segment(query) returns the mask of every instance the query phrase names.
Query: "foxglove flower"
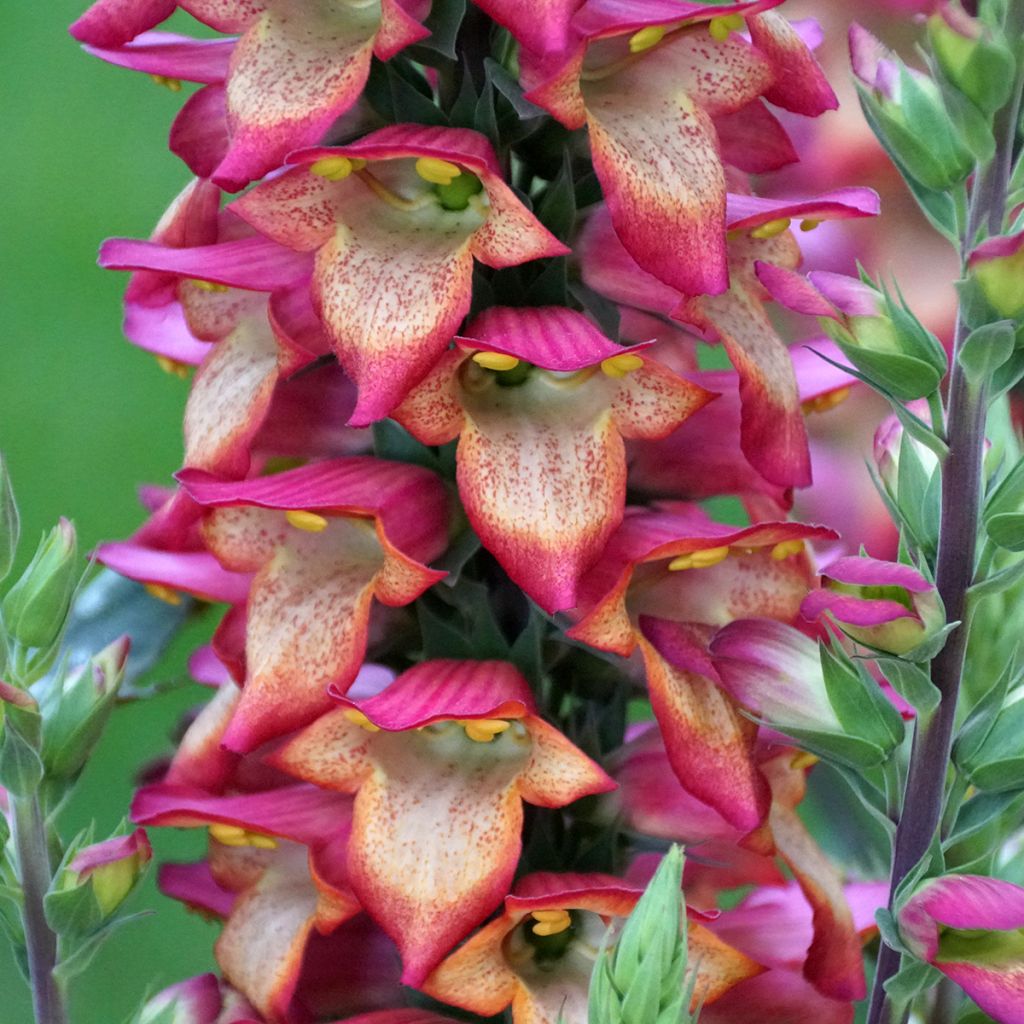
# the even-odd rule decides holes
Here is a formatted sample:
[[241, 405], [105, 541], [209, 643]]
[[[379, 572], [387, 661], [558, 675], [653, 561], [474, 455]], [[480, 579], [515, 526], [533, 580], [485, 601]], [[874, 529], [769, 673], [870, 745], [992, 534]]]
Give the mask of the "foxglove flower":
[[508, 890], [521, 851], [522, 801], [546, 807], [562, 807], [586, 795], [606, 791], [615, 785], [599, 767], [537, 715], [528, 683], [510, 663], [430, 660], [403, 673], [383, 692], [364, 701], [340, 700], [346, 706], [324, 715], [273, 754], [271, 763], [286, 772], [325, 787], [355, 794], [352, 836], [349, 842], [348, 876], [359, 901], [397, 943], [402, 953], [405, 984], [419, 985], [449, 949], [495, 908]]

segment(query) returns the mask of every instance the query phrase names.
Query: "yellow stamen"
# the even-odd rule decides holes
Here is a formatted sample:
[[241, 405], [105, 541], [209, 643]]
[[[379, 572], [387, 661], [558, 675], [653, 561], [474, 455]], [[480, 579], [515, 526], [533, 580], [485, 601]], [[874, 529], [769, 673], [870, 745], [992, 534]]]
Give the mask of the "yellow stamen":
[[788, 229], [791, 222], [789, 218], [781, 218], [769, 221], [759, 226], [751, 231], [751, 237], [759, 239], [769, 239], [775, 237]]
[[808, 399], [801, 403], [801, 408], [804, 413], [822, 413], [831, 409], [843, 402], [850, 395], [850, 387], [844, 387]]
[[731, 551], [727, 545], [713, 548], [699, 550], [674, 558], [668, 565], [669, 571], [677, 571], [686, 569], [710, 567], [726, 559]]
[[[344, 156], [333, 156], [320, 159], [309, 165], [310, 172], [331, 181], [341, 181], [346, 179], [356, 168], [353, 160]], [[365, 161], [361, 162], [365, 167]]]
[[149, 76], [156, 84], [162, 86], [175, 93], [181, 91], [182, 85], [180, 79], [156, 74]]
[[804, 541], [795, 539], [777, 543], [771, 550], [771, 559], [778, 561], [782, 561], [794, 555], [802, 553], [804, 549]]
[[221, 293], [229, 291], [228, 286], [222, 284], [201, 279], [193, 279], [189, 279], [191, 284], [200, 290], [211, 293]]
[[817, 228], [823, 221], [819, 218], [806, 218], [801, 221], [800, 230], [804, 232], [808, 232]]
[[507, 354], [489, 351], [479, 351], [472, 356], [473, 362], [486, 369], [497, 371], [505, 371], [513, 369], [521, 362], [517, 357]]
[[420, 177], [433, 184], [448, 185], [461, 174], [461, 169], [455, 164], [441, 159], [429, 157], [420, 157], [415, 164], [415, 170]]
[[168, 604], [176, 606], [181, 604], [182, 596], [179, 592], [167, 586], [156, 583], [145, 583], [144, 588], [151, 596]]
[[347, 708], [343, 713], [345, 718], [356, 725], [371, 733], [375, 733], [380, 731], [380, 727], [371, 722], [367, 716], [362, 712], [354, 708]]
[[531, 913], [536, 923], [532, 927], [532, 932], [539, 936], [548, 936], [558, 934], [571, 927], [572, 921], [569, 912], [563, 909], [557, 910], [538, 910]]
[[276, 849], [278, 844], [277, 840], [267, 835], [245, 829], [239, 826], [223, 823], [214, 823], [209, 826], [210, 837], [223, 845], [234, 847], [245, 847], [249, 846], [261, 849]]
[[363, 158], [349, 158], [353, 171], [360, 171], [366, 168], [367, 164], [367, 160]]
[[638, 369], [644, 365], [644, 360], [639, 356], [629, 353], [625, 353], [607, 358], [601, 362], [601, 369], [604, 374], [613, 379], [623, 378], [629, 373]]
[[157, 355], [156, 361], [161, 370], [173, 376], [183, 379], [187, 379], [190, 372], [190, 367], [186, 364], [162, 355]]
[[716, 42], [724, 42], [733, 31], [741, 31], [744, 26], [744, 19], [737, 14], [713, 18], [708, 22], [708, 32]]
[[657, 45], [666, 35], [666, 26], [648, 26], [634, 33], [629, 40], [629, 49], [631, 53], [641, 53]]
[[808, 752], [798, 752], [791, 761], [790, 766], [794, 769], [800, 769], [814, 765], [821, 759], [818, 756]]
[[497, 736], [511, 727], [511, 722], [501, 719], [474, 719], [472, 720], [460, 720], [459, 724], [463, 726], [468, 738], [476, 742], [489, 743]]
[[328, 525], [328, 521], [324, 516], [305, 510], [287, 510], [285, 516], [288, 523], [295, 528], [306, 532], [317, 533], [322, 532]]

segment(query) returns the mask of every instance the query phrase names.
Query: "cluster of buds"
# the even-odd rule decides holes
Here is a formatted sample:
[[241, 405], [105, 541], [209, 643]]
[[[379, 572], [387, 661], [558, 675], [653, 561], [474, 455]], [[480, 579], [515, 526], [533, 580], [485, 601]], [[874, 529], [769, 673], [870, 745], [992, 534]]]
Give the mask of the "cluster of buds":
[[[814, 480], [804, 417], [839, 404], [857, 377], [786, 343], [773, 321], [773, 300], [836, 324], [814, 348], [889, 373], [897, 393], [910, 361], [939, 379], [942, 348], [890, 297], [799, 276], [800, 235], [824, 221], [873, 216], [878, 197], [859, 187], [788, 199], [754, 194], [752, 180], [796, 159], [784, 125], [825, 113], [837, 101], [813, 55], [814, 25], [786, 21], [776, 0], [717, 3], [659, 0], [291, 2], [286, 0], [98, 0], [71, 28], [91, 54], [174, 87], [198, 82], [171, 128], [170, 147], [195, 175], [146, 240], [109, 239], [100, 263], [128, 272], [124, 334], [191, 385], [184, 420], [184, 460], [173, 489], [145, 491], [150, 517], [131, 539], [101, 546], [98, 559], [163, 599], [223, 606], [223, 618], [191, 670], [217, 691], [187, 730], [163, 777], [138, 790], [131, 815], [139, 825], [201, 829], [208, 845], [202, 861], [161, 867], [163, 891], [224, 922], [214, 953], [220, 973], [161, 993], [139, 1020], [439, 1022], [445, 1005], [488, 1018], [509, 1008], [515, 1024], [580, 1024], [605, 1021], [749, 1020], [848, 1022], [865, 991], [861, 952], [884, 896], [876, 885], [844, 884], [796, 813], [818, 753], [857, 769], [879, 765], [901, 741], [906, 710], [879, 676], [853, 662], [817, 619], [828, 612], [850, 640], [884, 656], [917, 650], [944, 622], [931, 582], [910, 565], [840, 558], [819, 583], [815, 553], [841, 540], [833, 528], [790, 519], [795, 490]], [[643, 851], [672, 840], [706, 851], [685, 870], [686, 924], [680, 928], [680, 864], [672, 854], [634, 928], [624, 925], [656, 867]], [[220, 35], [195, 39], [155, 29], [178, 7]], [[743, 504], [748, 526], [716, 521], [699, 502], [728, 494]], [[656, 721], [627, 736], [626, 705], [642, 698]], [[750, 895], [721, 914], [718, 902], [741, 885]], [[720, 369], [708, 370], [704, 345], [721, 345]], [[668, 906], [671, 928], [649, 924]]]

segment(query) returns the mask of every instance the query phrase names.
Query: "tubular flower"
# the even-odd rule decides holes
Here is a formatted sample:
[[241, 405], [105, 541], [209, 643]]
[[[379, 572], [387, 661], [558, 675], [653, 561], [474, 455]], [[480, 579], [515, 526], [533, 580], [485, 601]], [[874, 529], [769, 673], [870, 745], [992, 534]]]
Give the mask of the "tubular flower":
[[304, 150], [290, 155], [294, 168], [235, 201], [231, 208], [260, 231], [295, 250], [316, 251], [313, 298], [342, 365], [359, 389], [358, 404], [350, 422], [361, 427], [388, 414], [425, 375], [445, 349], [470, 307], [473, 259], [494, 267], [509, 267], [537, 258], [564, 255], [568, 250], [532, 216], [502, 179], [494, 153], [486, 139], [474, 131], [404, 124], [387, 127], [347, 146]]
[[137, 1019], [140, 1024], [145, 1024], [166, 1019], [169, 1013], [172, 1024], [240, 1024], [258, 1021], [257, 1011], [237, 993], [226, 986], [212, 973], [193, 977], [162, 990], [148, 1000], [141, 1009]]
[[579, 578], [598, 556], [622, 517], [626, 487], [626, 463], [622, 438], [662, 438], [710, 400], [713, 394], [679, 377], [636, 348], [625, 350], [611, 342], [580, 314], [564, 308], [514, 309], [494, 306], [468, 325], [466, 334], [394, 413], [399, 422], [424, 444], [442, 444], [456, 437], [459, 493], [475, 531], [517, 584], [548, 612], [574, 607]]
[[[193, 106], [201, 105], [208, 116], [222, 104], [228, 147], [209, 175], [217, 185], [234, 192], [283, 163], [290, 151], [318, 143], [335, 120], [355, 104], [361, 94], [374, 56], [385, 61], [429, 33], [420, 20], [430, 5], [422, 0], [389, 0], [368, 4], [335, 3], [325, 0], [182, 0], [177, 5], [217, 31], [242, 34], [233, 46], [223, 86], [207, 72], [198, 78], [187, 56], [156, 71], [168, 78], [214, 83], [190, 101]], [[88, 11], [75, 35], [87, 42], [109, 45], [87, 27]], [[114, 62], [133, 64], [114, 54]], [[140, 47], [129, 45], [127, 51], [138, 53]], [[139, 68], [149, 71], [151, 65], [139, 62]]]
[[326, 787], [356, 794], [347, 870], [357, 898], [398, 945], [403, 955], [403, 982], [418, 986], [447, 951], [493, 910], [508, 890], [521, 851], [522, 801], [555, 808], [615, 786], [602, 770], [536, 714], [528, 682], [508, 662], [427, 661], [403, 673], [383, 693], [362, 702], [341, 699], [346, 706], [324, 716], [274, 753], [270, 763], [292, 774]]
[[630, 510], [600, 559], [582, 581], [579, 620], [568, 635], [600, 649], [628, 656], [639, 646], [644, 660], [652, 705], [666, 739], [670, 760], [683, 787], [715, 808], [732, 824], [749, 832], [762, 823], [768, 807], [767, 787], [751, 759], [756, 728], [715, 681], [716, 673], [704, 649], [711, 631], [735, 619], [758, 615], [793, 622], [812, 579], [804, 541], [836, 538], [829, 529], [792, 523], [765, 523], [741, 529], [712, 522], [697, 506], [665, 502], [650, 511]]
[[912, 566], [860, 556], [842, 558], [830, 564], [822, 573], [822, 588], [807, 595], [801, 607], [801, 614], [812, 621], [829, 612], [849, 636], [859, 642], [889, 653], [904, 656], [944, 626], [945, 617], [934, 585]]
[[749, 462], [767, 481], [783, 487], [806, 486], [812, 481], [801, 397], [789, 351], [772, 324], [764, 305], [771, 295], [759, 278], [758, 268], [766, 264], [785, 272], [800, 264], [800, 249], [788, 226], [799, 217], [804, 225], [824, 219], [873, 216], [878, 210], [878, 196], [869, 189], [846, 189], [803, 200], [770, 200], [730, 194], [727, 207], [729, 287], [715, 294], [689, 298], [645, 271], [634, 254], [616, 240], [611, 214], [600, 210], [589, 222], [581, 244], [585, 280], [591, 287], [618, 302], [665, 315], [694, 326], [711, 339], [722, 343], [738, 374], [741, 406], [741, 449]]
[[361, 457], [324, 461], [272, 476], [234, 483], [220, 482], [195, 471], [185, 470], [180, 478], [196, 500], [209, 507], [203, 527], [205, 542], [221, 564], [237, 571], [256, 573], [248, 599], [245, 653], [247, 676], [243, 694], [223, 742], [231, 749], [247, 752], [266, 740], [307, 724], [332, 705], [326, 689], [330, 684], [344, 691], [354, 680], [364, 657], [372, 600], [396, 607], [407, 604], [445, 575], [425, 567], [446, 548], [447, 497], [440, 479], [421, 467]]
[[949, 875], [924, 881], [898, 910], [897, 917], [901, 936], [915, 955], [934, 966], [958, 985], [989, 1015], [1001, 1024], [1021, 1024], [1024, 1020], [1024, 889], [1001, 879], [970, 875]]
[[[606, 938], [609, 926], [619, 925], [639, 901], [643, 888], [608, 875], [543, 873], [525, 876], [505, 899], [503, 914], [480, 930], [436, 968], [421, 987], [429, 996], [484, 1016], [493, 1016], [511, 1005], [514, 1024], [586, 1024], [588, 987], [594, 962]], [[690, 921], [687, 930], [689, 961], [696, 973], [693, 995], [694, 1004], [710, 1005], [740, 981], [760, 973], [764, 968], [717, 938], [702, 923]]]
[[[115, 238], [103, 244], [100, 264], [109, 268], [137, 270], [125, 301], [135, 301], [140, 275], [176, 281], [175, 295], [191, 338], [211, 345], [199, 364], [184, 415], [185, 466], [231, 477], [243, 477], [249, 469], [251, 444], [269, 414], [277, 384], [330, 350], [307, 296], [311, 261], [296, 260], [295, 254], [260, 237], [243, 237], [221, 243], [185, 248]], [[250, 230], [227, 214], [228, 232], [250, 234]]]
[[[546, 60], [525, 50], [521, 56], [528, 97], [570, 128], [588, 126], [594, 169], [601, 182], [617, 235], [640, 266], [684, 294], [718, 294], [728, 287], [725, 245], [725, 179], [713, 118], [740, 112], [763, 96], [789, 109], [814, 116], [835, 105], [835, 98], [806, 47], [786, 21], [773, 12], [757, 13], [774, 3], [741, 3], [713, 7], [690, 3], [591, 0], [575, 15], [571, 45]], [[730, 31], [730, 18], [746, 16], [751, 42]]]
[[[202, 894], [220, 889], [225, 895], [214, 898], [214, 910], [226, 913], [226, 923], [214, 950], [225, 977], [270, 1021], [286, 1021], [309, 941], [314, 931], [328, 935], [360, 910], [344, 875], [344, 854], [351, 804], [346, 797], [301, 784], [236, 796], [214, 797], [200, 790], [160, 784], [139, 790], [132, 804], [132, 820], [150, 825], [209, 828], [209, 867], [214, 885], [201, 887], [194, 898], [199, 906], [208, 905], [210, 897]], [[170, 874], [172, 888], [183, 880], [181, 871]]]

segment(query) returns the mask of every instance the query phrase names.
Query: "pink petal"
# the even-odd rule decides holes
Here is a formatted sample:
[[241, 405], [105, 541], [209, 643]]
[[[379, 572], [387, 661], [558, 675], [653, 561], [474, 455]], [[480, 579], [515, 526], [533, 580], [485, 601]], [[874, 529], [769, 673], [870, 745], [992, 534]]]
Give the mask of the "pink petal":
[[235, 39], [198, 39], [165, 32], [146, 32], [125, 45], [110, 50], [86, 45], [85, 51], [108, 63], [153, 75], [207, 84], [223, 82], [227, 75], [229, 58], [235, 45]]
[[749, 16], [747, 24], [754, 46], [769, 59], [776, 77], [764, 96], [773, 104], [807, 116], [815, 116], [838, 106], [838, 100], [828, 83], [823, 72], [797, 31], [781, 16], [774, 11]]
[[81, 42], [98, 47], [115, 47], [121, 45], [170, 17], [177, 5], [175, 0], [97, 0], [69, 28], [70, 33]]
[[202, 178], [209, 178], [224, 157], [229, 144], [229, 131], [227, 123], [225, 89], [222, 84], [208, 85], [194, 93], [186, 101], [172, 124], [169, 137], [169, 149], [185, 163], [193, 173]]
[[735, 111], [717, 116], [713, 119], [721, 150], [723, 162], [751, 174], [765, 173], [795, 163], [799, 158], [787, 133], [776, 117], [768, 110], [761, 99], [756, 99]]

